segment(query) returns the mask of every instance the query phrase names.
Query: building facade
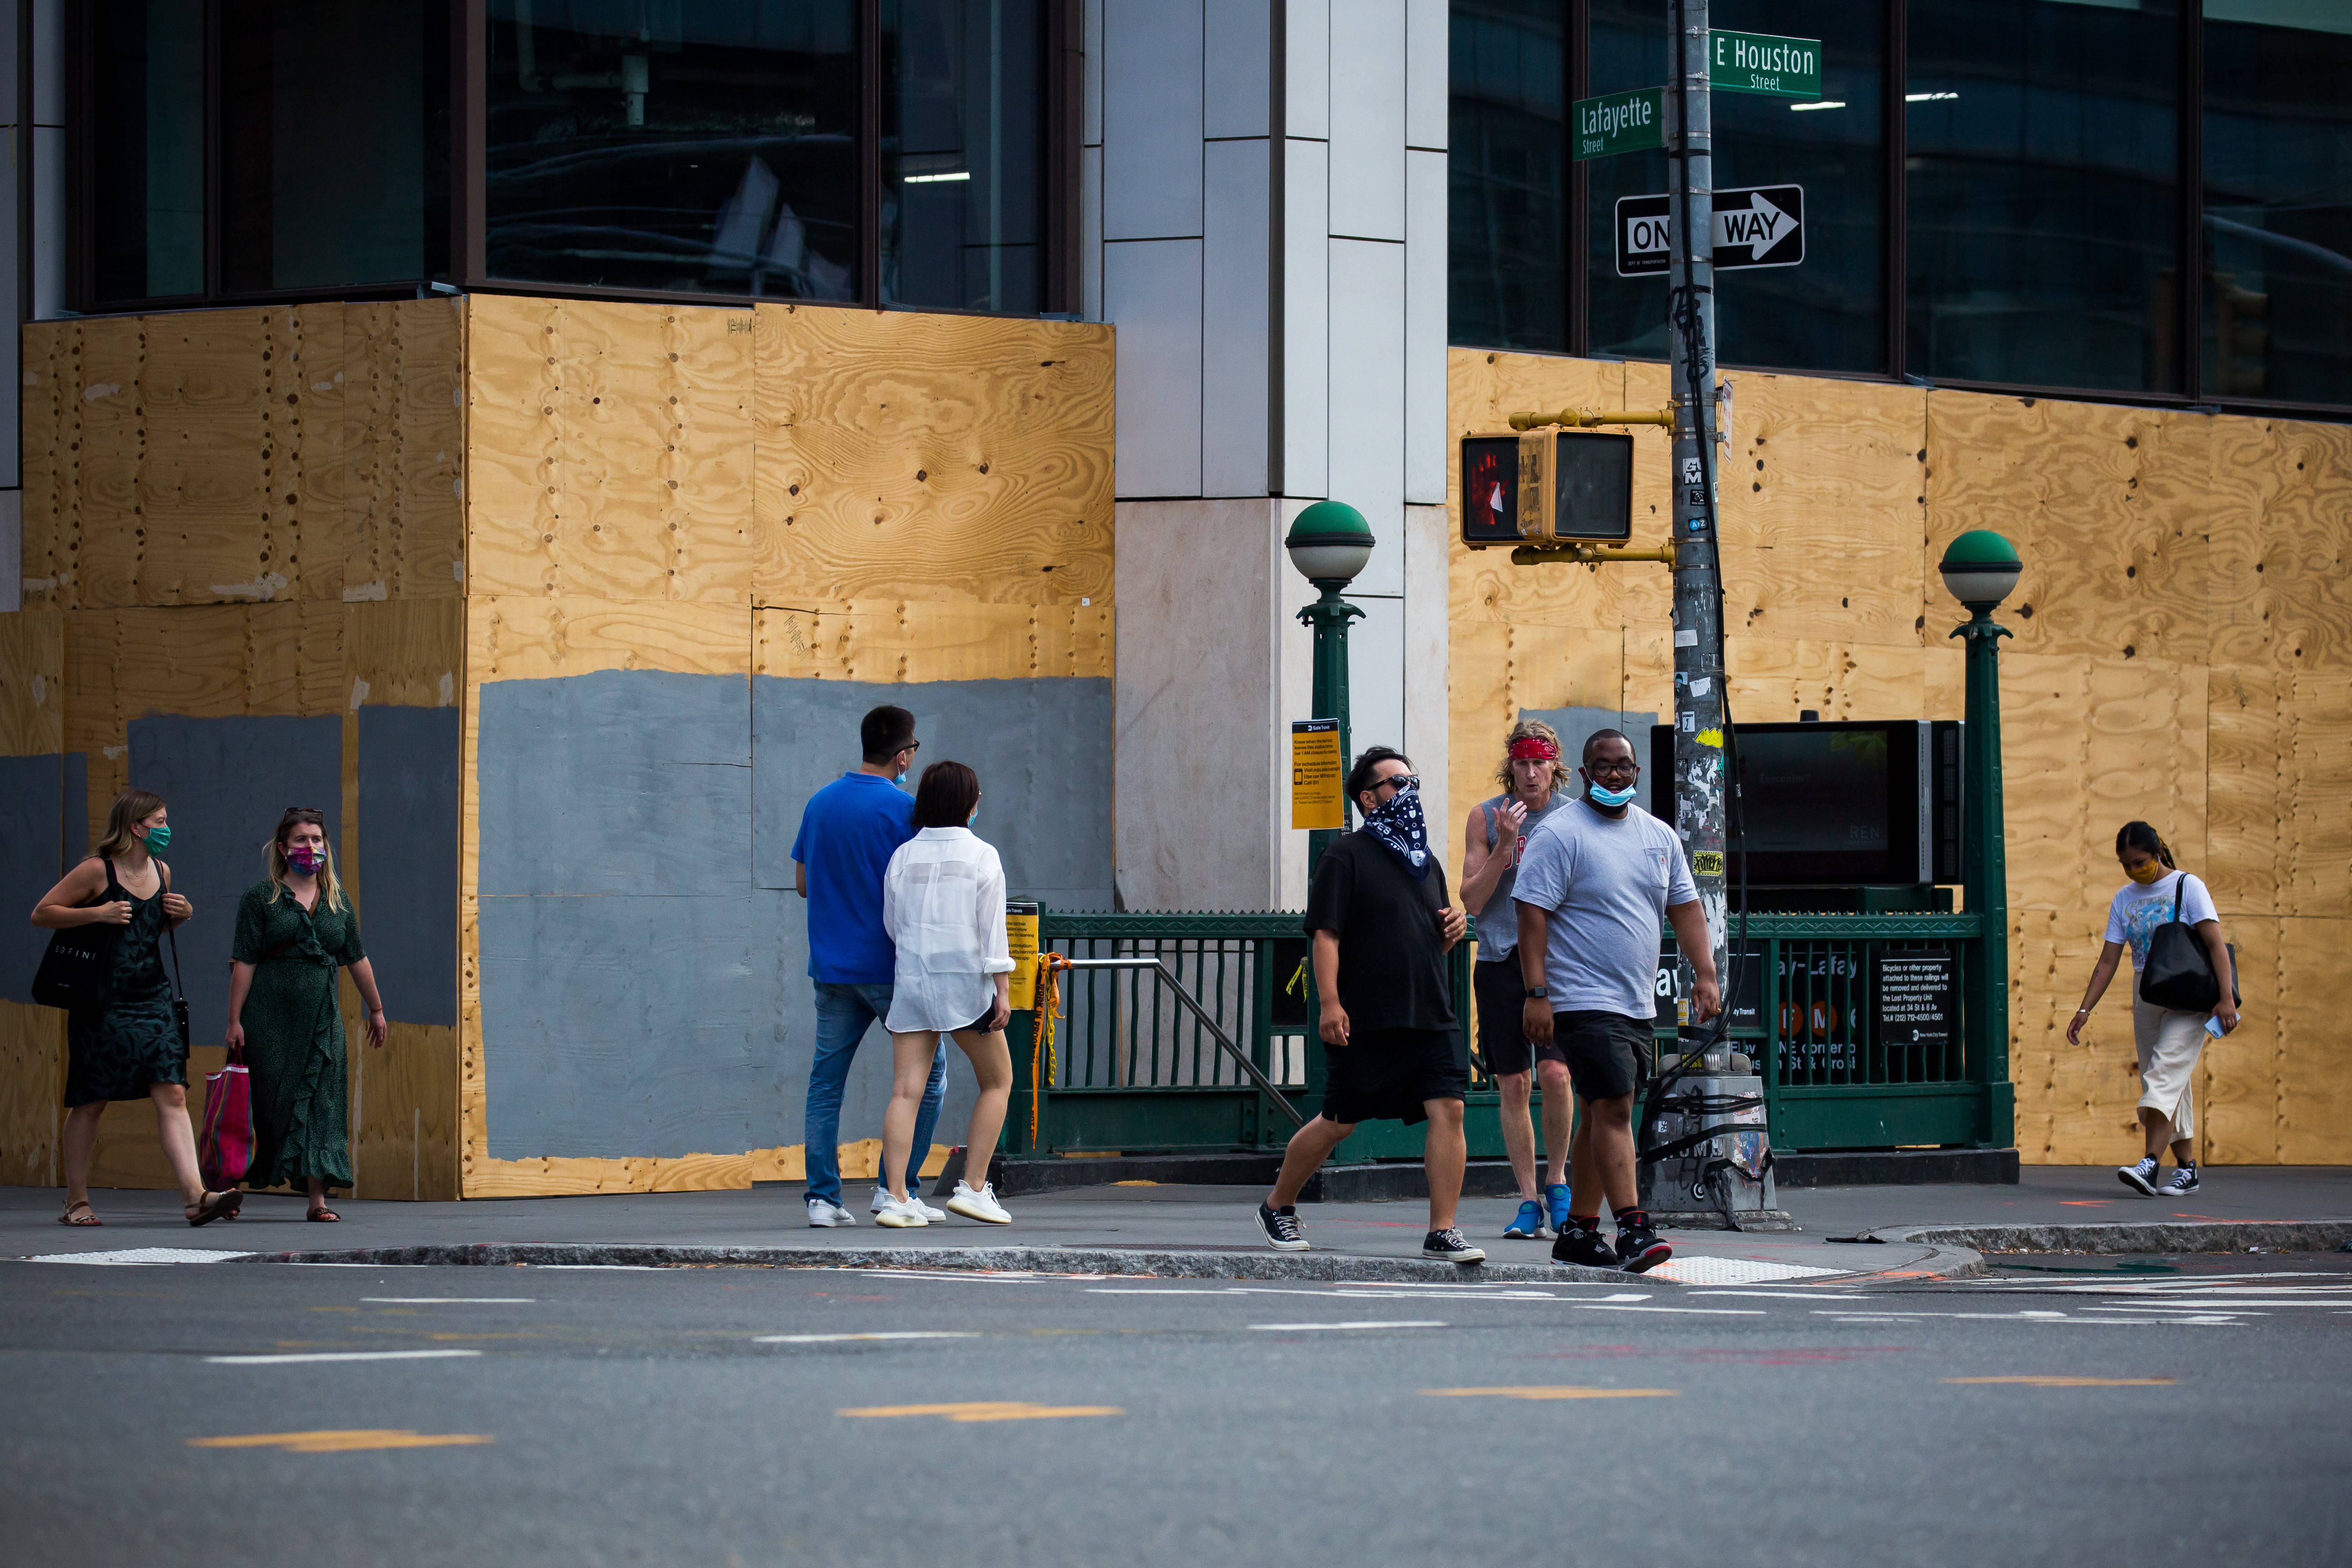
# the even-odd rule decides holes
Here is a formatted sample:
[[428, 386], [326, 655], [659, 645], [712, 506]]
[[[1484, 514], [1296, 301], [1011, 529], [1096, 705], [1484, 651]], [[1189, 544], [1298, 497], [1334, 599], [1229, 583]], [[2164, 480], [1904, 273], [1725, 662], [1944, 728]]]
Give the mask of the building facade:
[[[721, 1186], [797, 1173], [810, 1017], [787, 847], [799, 800], [841, 767], [856, 710], [895, 699], [993, 780], [987, 817], [1020, 889], [1066, 907], [1295, 909], [1305, 894], [1305, 835], [1288, 826], [1286, 721], [1308, 715], [1307, 644], [1282, 531], [1313, 500], [1348, 500], [1376, 531], [1350, 651], [1355, 735], [1411, 752], [1450, 848], [1516, 715], [1669, 710], [1665, 578], [1654, 567], [1520, 569], [1458, 546], [1454, 439], [1523, 409], [1664, 403], [1663, 283], [1616, 273], [1616, 202], [1665, 187], [1663, 153], [1571, 161], [1572, 100], [1664, 79], [1664, 5], [1647, 0], [175, 0], [83, 6], [24, 0], [7, 11], [16, 337], [0, 386], [22, 438], [0, 458], [0, 778], [6, 780], [6, 886], [28, 906], [127, 782], [166, 793], [217, 910], [246, 879], [284, 791], [336, 803], [339, 845], [395, 1016], [395, 1048], [352, 1076], [362, 1196]], [[2128, 816], [2157, 821], [2213, 883], [2246, 968], [2248, 1027], [2207, 1053], [2207, 1152], [2223, 1163], [2346, 1159], [2327, 1023], [2349, 1003], [2329, 956], [2352, 931], [2352, 612], [2342, 587], [2352, 456], [2352, 24], [2315, 1], [1717, 0], [1717, 24], [1824, 40], [1822, 99], [1718, 99], [1718, 184], [1802, 186], [1803, 264], [1725, 275], [1719, 330], [1733, 396], [1723, 523], [1735, 709], [1743, 719], [1958, 717], [1958, 661], [1932, 562], [1954, 532], [1998, 527], [2026, 552], [2008, 677], [2013, 1072], [2026, 1160], [2105, 1160], [2132, 1139], [2117, 1018], [2083, 1052], [2062, 1044], [2110, 883], [2104, 843]], [[63, 1027], [28, 1002], [29, 939], [0, 974], [0, 1177], [51, 1180]], [[1664, 437], [1639, 432], [1637, 542], [1664, 532]], [[160, 1175], [129, 1134], [100, 1156], [114, 1180]], [[198, 1041], [215, 1037], [222, 988], [197, 978]], [[878, 1121], [879, 1079], [845, 1114]]]

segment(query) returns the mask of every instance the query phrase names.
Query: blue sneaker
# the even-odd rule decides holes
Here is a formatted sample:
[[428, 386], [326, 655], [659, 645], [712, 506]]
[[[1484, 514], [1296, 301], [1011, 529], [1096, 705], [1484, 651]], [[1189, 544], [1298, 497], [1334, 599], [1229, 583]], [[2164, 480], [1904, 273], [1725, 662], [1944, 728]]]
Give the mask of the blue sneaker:
[[1564, 1234], [1569, 1227], [1570, 1194], [1569, 1186], [1564, 1184], [1556, 1184], [1545, 1187], [1544, 1199], [1549, 1228], [1556, 1234]]
[[1523, 1200], [1515, 1217], [1503, 1231], [1504, 1237], [1517, 1239], [1538, 1239], [1548, 1236], [1542, 1207], [1535, 1199]]

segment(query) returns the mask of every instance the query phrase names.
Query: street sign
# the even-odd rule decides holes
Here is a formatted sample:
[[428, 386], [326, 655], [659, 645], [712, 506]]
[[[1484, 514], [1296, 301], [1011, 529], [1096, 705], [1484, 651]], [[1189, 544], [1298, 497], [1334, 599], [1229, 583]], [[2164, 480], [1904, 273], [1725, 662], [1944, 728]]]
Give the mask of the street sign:
[[1819, 40], [1718, 30], [1708, 32], [1709, 85], [1716, 90], [1820, 99], [1822, 47]]
[[1297, 829], [1341, 829], [1345, 827], [1343, 776], [1347, 763], [1341, 753], [1339, 719], [1292, 721], [1293, 792], [1293, 828]]
[[[1799, 265], [1804, 260], [1803, 195], [1801, 185], [1785, 185], [1713, 192], [1714, 267], [1718, 270]], [[1615, 204], [1614, 243], [1617, 276], [1634, 277], [1668, 273], [1673, 242], [1670, 195], [1660, 194], [1619, 198]]]
[[1651, 88], [1577, 100], [1574, 106], [1574, 141], [1572, 161], [1662, 147], [1664, 88]]

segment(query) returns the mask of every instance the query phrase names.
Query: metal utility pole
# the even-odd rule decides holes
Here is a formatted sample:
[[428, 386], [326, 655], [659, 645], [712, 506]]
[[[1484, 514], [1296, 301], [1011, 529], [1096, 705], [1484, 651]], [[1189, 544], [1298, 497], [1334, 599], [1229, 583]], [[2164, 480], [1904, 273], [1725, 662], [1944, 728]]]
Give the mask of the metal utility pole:
[[[1726, 948], [1725, 679], [1719, 561], [1716, 524], [1715, 341], [1708, 0], [1672, 0], [1673, 30], [1664, 131], [1671, 167], [1675, 256], [1670, 274], [1674, 492], [1675, 801], [1677, 829], [1689, 859], [1707, 923], [1718, 984], [1728, 984]], [[1696, 973], [1686, 954], [1679, 961], [1679, 994], [1691, 998]], [[1686, 1007], [1680, 1021], [1686, 1036], [1696, 1021]]]

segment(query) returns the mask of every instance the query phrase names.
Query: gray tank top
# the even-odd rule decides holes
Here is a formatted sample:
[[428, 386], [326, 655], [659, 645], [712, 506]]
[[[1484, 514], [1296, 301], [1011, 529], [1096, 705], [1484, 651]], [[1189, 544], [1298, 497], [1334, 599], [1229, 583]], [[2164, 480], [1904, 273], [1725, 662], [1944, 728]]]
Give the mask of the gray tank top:
[[[1505, 869], [1490, 899], [1475, 914], [1478, 931], [1476, 956], [1480, 962], [1498, 962], [1512, 956], [1517, 945], [1517, 917], [1512, 899], [1517, 868], [1528, 838], [1542, 820], [1576, 798], [1565, 791], [1557, 789], [1542, 810], [1529, 812], [1521, 826], [1511, 865]], [[1497, 846], [1498, 829], [1497, 809], [1511, 797], [1499, 795], [1482, 803], [1486, 847], [1491, 853]]]

